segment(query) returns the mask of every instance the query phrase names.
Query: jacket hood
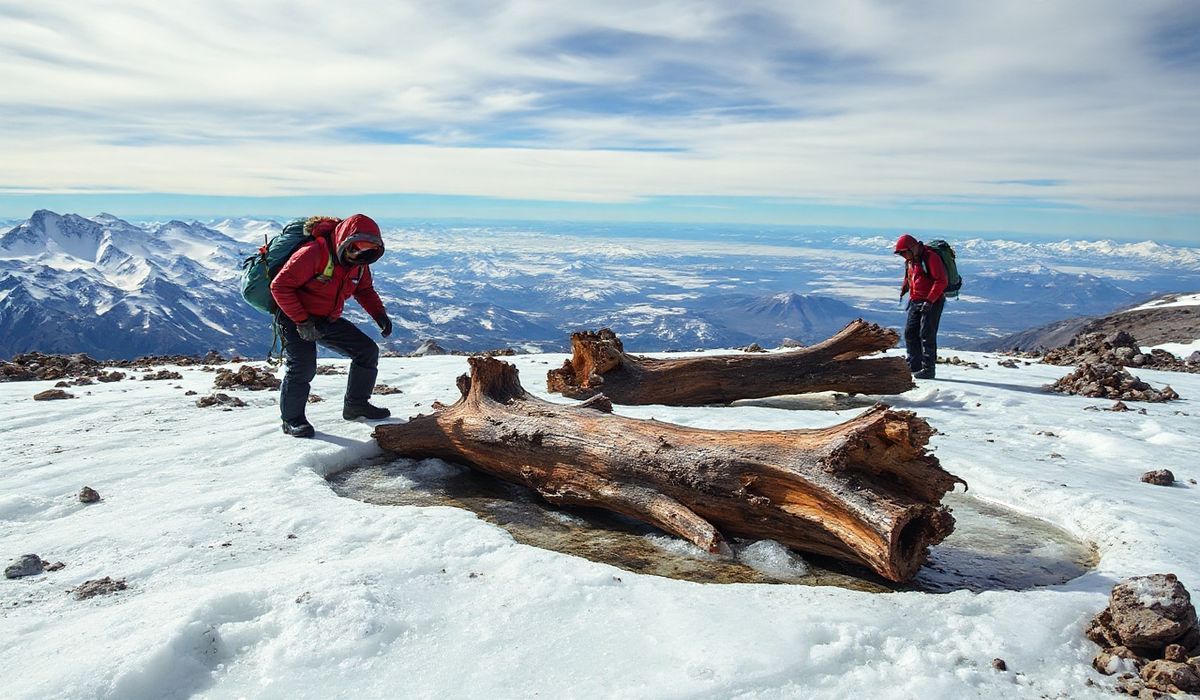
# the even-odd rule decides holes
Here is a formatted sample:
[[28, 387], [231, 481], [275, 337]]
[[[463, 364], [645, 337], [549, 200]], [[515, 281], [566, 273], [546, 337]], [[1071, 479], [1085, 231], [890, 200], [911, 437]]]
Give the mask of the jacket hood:
[[384, 244], [378, 224], [368, 216], [361, 214], [354, 214], [338, 224], [333, 233], [332, 242], [336, 252], [336, 257], [339, 262], [345, 263], [344, 253], [351, 244], [358, 241], [371, 242], [378, 246], [381, 256], [384, 250]]
[[900, 236], [897, 241], [894, 248], [894, 253], [898, 253], [904, 250], [906, 250], [917, 245], [919, 241], [909, 234], [905, 233]]

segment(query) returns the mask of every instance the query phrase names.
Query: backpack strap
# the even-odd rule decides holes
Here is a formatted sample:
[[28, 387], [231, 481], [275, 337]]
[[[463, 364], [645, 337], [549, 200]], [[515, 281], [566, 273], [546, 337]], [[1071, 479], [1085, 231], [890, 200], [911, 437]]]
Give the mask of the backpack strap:
[[932, 278], [932, 274], [929, 268], [927, 260], [927, 256], [931, 249], [923, 243], [920, 246], [919, 264], [926, 276]]
[[327, 261], [325, 266], [321, 272], [314, 278], [326, 283], [334, 277], [335, 262], [331, 242], [328, 236], [322, 236], [315, 239], [319, 245], [323, 244], [327, 255]]

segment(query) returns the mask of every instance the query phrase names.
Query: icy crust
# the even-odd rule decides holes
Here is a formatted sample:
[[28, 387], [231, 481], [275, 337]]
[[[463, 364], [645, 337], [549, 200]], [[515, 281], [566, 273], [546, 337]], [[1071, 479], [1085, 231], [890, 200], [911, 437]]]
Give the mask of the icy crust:
[[[0, 585], [0, 656], [5, 662], [5, 698], [314, 697], [767, 697], [1106, 698], [1113, 682], [1090, 667], [1096, 649], [1082, 631], [1104, 605], [1115, 580], [1170, 570], [1193, 589], [1200, 584], [1200, 531], [1200, 498], [1188, 480], [1200, 477], [1200, 431], [1195, 430], [1200, 375], [1168, 375], [1184, 400], [1147, 406], [1147, 414], [1084, 411], [1096, 400], [1041, 392], [1068, 368], [1038, 365], [1003, 368], [989, 354], [955, 353], [982, 366], [939, 365], [939, 379], [889, 401], [917, 412], [939, 430], [932, 443], [945, 466], [971, 483], [973, 495], [1047, 519], [1098, 545], [1099, 569], [1066, 585], [1024, 592], [867, 594], [843, 589], [782, 585], [705, 585], [647, 576], [515, 543], [507, 533], [457, 508], [376, 506], [336, 496], [322, 477], [380, 454], [369, 437], [372, 426], [340, 420], [342, 375], [318, 375], [313, 390], [327, 399], [308, 408], [319, 437], [303, 442], [279, 434], [274, 392], [232, 390], [249, 405], [229, 412], [198, 409], [184, 392], [210, 393], [214, 374], [180, 366], [181, 380], [80, 386], [73, 401], [35, 402], [30, 397], [53, 382], [0, 383], [0, 427], [6, 454], [0, 465], [0, 551], [5, 561], [31, 552], [66, 567]], [[680, 408], [646, 407], [616, 409], [618, 413], [709, 428], [782, 429], [830, 426], [859, 412], [791, 410], [759, 406]], [[401, 418], [455, 400], [464, 357], [382, 359], [379, 381], [405, 391], [379, 400]], [[66, 591], [103, 577], [126, 581], [128, 589], [79, 601]], [[538, 377], [567, 358], [557, 355], [513, 357], [524, 377]], [[768, 543], [743, 549], [762, 566], [799, 566]], [[1173, 489], [1141, 484], [1139, 474], [1160, 465], [1176, 472]], [[86, 506], [76, 496], [85, 483], [104, 497]], [[1148, 370], [1142, 378], [1160, 387], [1169, 377]], [[1006, 672], [991, 667], [996, 657], [1006, 660]]]

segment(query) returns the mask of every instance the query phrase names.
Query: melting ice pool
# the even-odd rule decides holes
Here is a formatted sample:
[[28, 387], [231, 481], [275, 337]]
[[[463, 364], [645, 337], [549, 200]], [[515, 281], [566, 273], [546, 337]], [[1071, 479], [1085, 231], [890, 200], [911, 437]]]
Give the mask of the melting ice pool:
[[602, 562], [633, 572], [706, 583], [756, 583], [829, 585], [874, 592], [905, 590], [944, 592], [956, 590], [1021, 590], [1064, 583], [1085, 573], [1095, 565], [1095, 553], [1089, 546], [1048, 523], [963, 494], [948, 494], [943, 502], [952, 508], [956, 523], [954, 534], [932, 549], [930, 559], [912, 582], [901, 586], [885, 580], [865, 568], [814, 555], [799, 555], [775, 543], [733, 540], [734, 559], [712, 556], [687, 542], [619, 514], [592, 509], [551, 506], [531, 490], [464, 467], [437, 460], [388, 459], [369, 462], [331, 475], [328, 482], [339, 495], [383, 506], [450, 506], [470, 510], [482, 519], [505, 529], [521, 543]]

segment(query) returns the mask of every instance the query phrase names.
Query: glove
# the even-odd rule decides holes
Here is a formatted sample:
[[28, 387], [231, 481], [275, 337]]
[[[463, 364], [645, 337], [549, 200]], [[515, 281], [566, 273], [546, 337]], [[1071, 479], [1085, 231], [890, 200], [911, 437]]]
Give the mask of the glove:
[[374, 318], [380, 330], [382, 337], [389, 337], [393, 328], [392, 323], [386, 313], [382, 313]]
[[322, 332], [318, 329], [315, 320], [310, 318], [296, 325], [298, 334], [303, 340], [311, 342], [317, 342], [322, 336]]

